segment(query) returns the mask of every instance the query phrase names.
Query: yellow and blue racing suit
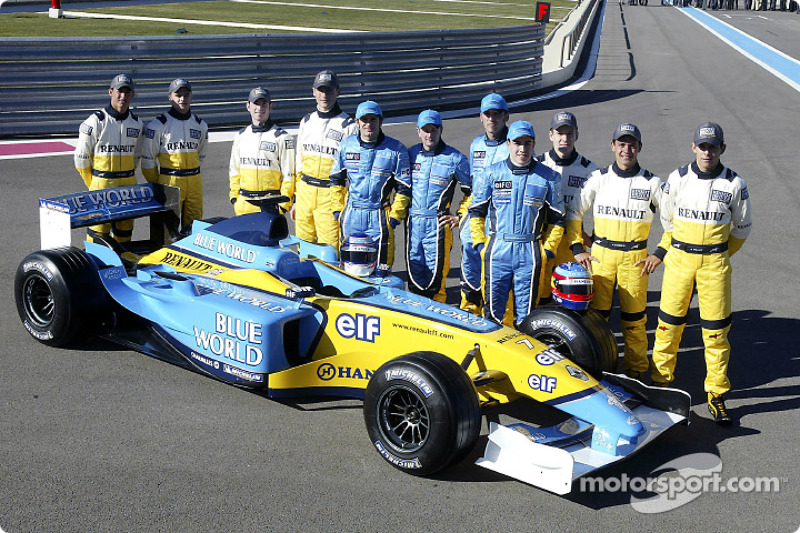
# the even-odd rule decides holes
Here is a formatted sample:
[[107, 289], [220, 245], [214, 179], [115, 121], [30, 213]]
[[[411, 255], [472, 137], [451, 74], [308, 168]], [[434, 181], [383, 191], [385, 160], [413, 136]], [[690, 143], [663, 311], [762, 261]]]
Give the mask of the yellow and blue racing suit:
[[411, 197], [411, 185], [408, 150], [402, 143], [381, 133], [375, 143], [362, 141], [357, 133], [344, 140], [340, 146], [339, 153], [331, 170], [331, 208], [340, 225], [340, 232], [343, 238], [355, 232], [365, 232], [378, 244], [378, 269], [388, 270], [394, 261], [394, 229], [406, 216]]
[[450, 256], [453, 237], [449, 224], [439, 225], [439, 216], [450, 214], [450, 208], [456, 186], [461, 186], [464, 197], [457, 210], [460, 216], [464, 214], [469, 204], [471, 192], [471, 182], [467, 158], [462, 153], [441, 141], [433, 151], [425, 151], [420, 143], [409, 149], [411, 169], [412, 197], [406, 229], [406, 250], [410, 291], [442, 302], [446, 302], [445, 285], [450, 268]]
[[[468, 211], [465, 217], [461, 217], [460, 226], [460, 238], [462, 245], [461, 274], [461, 303], [460, 308], [478, 315], [482, 313], [483, 303], [481, 288], [482, 278], [482, 262], [481, 255], [473, 245], [470, 226], [470, 215]], [[496, 140], [490, 140], [485, 134], [477, 137], [471, 142], [469, 155], [470, 173], [473, 188], [485, 169], [495, 163], [506, 160], [509, 155], [507, 140], [508, 129], [506, 126]]]
[[[564, 206], [559, 175], [534, 159], [525, 167], [516, 167], [509, 158], [486, 169], [481, 179], [473, 185], [473, 199], [469, 209], [472, 241], [475, 247], [482, 250], [483, 266], [483, 292], [485, 301], [484, 316], [501, 324], [509, 297], [513, 290], [514, 324], [518, 326], [536, 306], [547, 260], [553, 258], [564, 233]], [[487, 244], [485, 224], [487, 216], [491, 225]]]

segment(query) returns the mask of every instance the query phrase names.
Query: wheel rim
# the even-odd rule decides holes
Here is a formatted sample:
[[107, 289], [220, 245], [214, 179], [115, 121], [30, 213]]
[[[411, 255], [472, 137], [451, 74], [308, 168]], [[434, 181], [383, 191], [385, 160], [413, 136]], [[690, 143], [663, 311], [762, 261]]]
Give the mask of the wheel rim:
[[422, 448], [428, 438], [430, 431], [430, 415], [422, 397], [406, 387], [395, 387], [384, 392], [379, 401], [379, 427], [381, 432], [393, 447], [402, 452], [413, 453]]
[[572, 351], [567, 343], [555, 334], [542, 333], [535, 336], [535, 338], [544, 344], [560, 353], [562, 355], [568, 358], [572, 359], [573, 355]]
[[51, 323], [55, 312], [55, 305], [52, 291], [46, 279], [40, 275], [34, 274], [29, 277], [25, 282], [23, 289], [23, 298], [25, 310], [28, 317], [36, 326], [45, 327]]

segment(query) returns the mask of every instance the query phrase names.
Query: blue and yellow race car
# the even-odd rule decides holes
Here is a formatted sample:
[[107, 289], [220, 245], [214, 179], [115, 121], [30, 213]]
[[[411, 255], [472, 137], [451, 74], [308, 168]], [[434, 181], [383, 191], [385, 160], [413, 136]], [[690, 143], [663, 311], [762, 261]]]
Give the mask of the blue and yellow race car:
[[[513, 403], [521, 405], [511, 423], [490, 422], [486, 448], [479, 465], [560, 494], [569, 492], [574, 479], [635, 453], [673, 425], [688, 421], [690, 398], [680, 390], [652, 388], [634, 380], [602, 371], [616, 369], [616, 357], [581, 357], [595, 343], [586, 341], [587, 330], [573, 331], [582, 318], [560, 321], [553, 311], [527, 323], [540, 324], [549, 343], [539, 341], [535, 330], [523, 333], [453, 307], [408, 292], [381, 278], [359, 279], [338, 268], [335, 249], [290, 238], [286, 219], [267, 207], [286, 198], [263, 199], [261, 212], [230, 218], [194, 222], [191, 235], [177, 234], [178, 189], [145, 184], [65, 195], [40, 201], [43, 249], [29, 255], [20, 263], [15, 280], [15, 297], [22, 324], [37, 341], [58, 347], [95, 334], [152, 356], [176, 363], [241, 387], [261, 389], [271, 398], [330, 396], [363, 398], [366, 430], [378, 454], [396, 468], [415, 475], [429, 475], [464, 459], [475, 447], [481, 435], [483, 409]], [[86, 242], [84, 251], [70, 245], [77, 227], [137, 218], [137, 233], [149, 225], [149, 238], [123, 245], [109, 239]], [[541, 425], [535, 418], [542, 409], [527, 406], [561, 411], [556, 424]], [[560, 349], [559, 339], [578, 349], [573, 352]]]

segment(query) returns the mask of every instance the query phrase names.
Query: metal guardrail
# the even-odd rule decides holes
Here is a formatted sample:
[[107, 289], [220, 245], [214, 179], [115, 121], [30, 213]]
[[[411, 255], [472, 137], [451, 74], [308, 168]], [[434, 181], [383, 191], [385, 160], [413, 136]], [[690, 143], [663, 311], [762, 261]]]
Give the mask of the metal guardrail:
[[423, 109], [475, 105], [487, 92], [496, 91], [511, 99], [530, 95], [541, 84], [544, 24], [496, 29], [328, 34], [251, 34], [204, 36], [120, 38], [0, 38], [0, 137], [52, 134], [75, 134], [80, 123], [92, 112], [108, 104], [108, 83], [116, 73], [131, 73], [137, 86], [132, 107], [145, 121], [168, 109], [167, 86], [177, 76], [191, 80], [195, 99], [192, 108], [213, 127], [240, 125], [250, 120], [244, 106], [249, 90], [261, 84], [270, 90], [275, 105], [271, 117], [281, 123], [297, 122], [314, 107], [310, 86], [315, 74], [326, 67], [338, 73], [342, 87], [341, 106], [352, 112], [360, 101], [371, 98], [379, 102], [386, 115], [417, 112]]
[[562, 26], [566, 27], [571, 25], [561, 37], [560, 57], [559, 66], [563, 67], [565, 61], [571, 60], [581, 40], [587, 25], [593, 20], [596, 9], [599, 3], [598, 0], [589, 0], [591, 3], [586, 9], [582, 11], [579, 19], [573, 22], [569, 20], [575, 10], [571, 11], [548, 36], [546, 44], [550, 44], [556, 34], [558, 29]]

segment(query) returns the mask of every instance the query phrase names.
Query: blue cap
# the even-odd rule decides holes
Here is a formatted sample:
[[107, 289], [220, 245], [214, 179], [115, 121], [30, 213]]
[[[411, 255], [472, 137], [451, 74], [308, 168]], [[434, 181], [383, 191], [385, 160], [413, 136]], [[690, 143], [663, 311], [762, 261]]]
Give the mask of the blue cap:
[[521, 137], [527, 136], [535, 140], [535, 135], [533, 127], [530, 122], [526, 121], [516, 121], [510, 125], [507, 139], [511, 140], [515, 140]]
[[421, 129], [426, 125], [430, 124], [434, 125], [438, 127], [442, 126], [442, 122], [441, 115], [437, 111], [428, 109], [420, 113], [418, 119], [417, 123], [417, 127]]
[[356, 112], [356, 119], [360, 119], [364, 116], [370, 114], [376, 115], [382, 118], [382, 111], [378, 103], [370, 100], [367, 100], [358, 105]]
[[496, 93], [490, 93], [483, 98], [481, 102], [481, 113], [484, 113], [489, 110], [501, 110], [508, 111], [508, 106], [506, 101], [500, 94]]

